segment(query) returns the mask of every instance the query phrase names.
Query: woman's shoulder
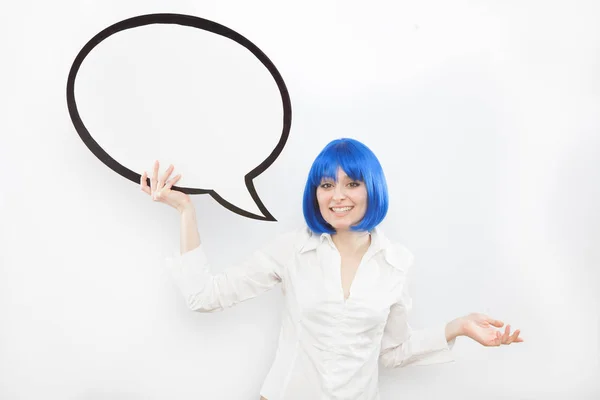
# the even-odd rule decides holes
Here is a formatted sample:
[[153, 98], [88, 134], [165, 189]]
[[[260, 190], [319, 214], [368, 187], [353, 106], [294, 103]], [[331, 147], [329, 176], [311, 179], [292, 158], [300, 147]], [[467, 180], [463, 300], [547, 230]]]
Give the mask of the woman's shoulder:
[[400, 271], [407, 272], [412, 266], [414, 259], [413, 253], [401, 242], [388, 239], [380, 229], [377, 233], [379, 245], [384, 253], [385, 260], [394, 267]]

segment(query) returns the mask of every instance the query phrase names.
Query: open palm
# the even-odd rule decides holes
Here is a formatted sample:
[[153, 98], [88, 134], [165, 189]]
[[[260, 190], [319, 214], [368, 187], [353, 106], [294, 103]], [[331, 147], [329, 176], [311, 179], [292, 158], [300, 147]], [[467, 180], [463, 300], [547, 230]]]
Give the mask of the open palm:
[[464, 317], [463, 326], [463, 331], [465, 335], [485, 346], [499, 346], [503, 344], [507, 345], [516, 342], [523, 342], [523, 339], [519, 337], [520, 330], [517, 330], [510, 336], [510, 325], [506, 326], [503, 334], [495, 328], [501, 328], [505, 324], [502, 322], [494, 319], [484, 314], [476, 313], [472, 313]]

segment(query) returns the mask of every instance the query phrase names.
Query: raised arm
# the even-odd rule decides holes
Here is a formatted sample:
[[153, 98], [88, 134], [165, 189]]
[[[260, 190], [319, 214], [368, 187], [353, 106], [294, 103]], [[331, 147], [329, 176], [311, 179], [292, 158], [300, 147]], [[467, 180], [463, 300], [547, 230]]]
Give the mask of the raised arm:
[[255, 252], [242, 263], [225, 268], [223, 272], [213, 273], [201, 244], [195, 248], [180, 255], [167, 258], [166, 263], [189, 308], [194, 311], [207, 312], [220, 311], [246, 300], [253, 298], [272, 288], [278, 283], [282, 281], [283, 269], [286, 258], [291, 256], [291, 241], [287, 240], [287, 236], [282, 236], [275, 241]]
[[180, 210], [180, 255], [195, 249], [201, 244], [198, 229], [195, 208], [191, 202], [182, 206]]
[[174, 208], [179, 212], [181, 224], [180, 233], [180, 255], [167, 258], [166, 263], [175, 281], [187, 302], [189, 308], [195, 311], [209, 312], [222, 310], [245, 300], [255, 297], [259, 294], [268, 290], [281, 281], [281, 271], [286, 258], [292, 255], [293, 243], [293, 235], [282, 236], [269, 245], [256, 252], [244, 262], [239, 265], [229, 267], [223, 273], [213, 274], [201, 244], [197, 225], [195, 209], [188, 195], [170, 188], [180, 179], [181, 174], [169, 179], [174, 167], [170, 165], [165, 173], [159, 176], [159, 164], [157, 160], [154, 164], [152, 178], [149, 186], [145, 171], [141, 177], [141, 190], [151, 196], [152, 200], [166, 204]]

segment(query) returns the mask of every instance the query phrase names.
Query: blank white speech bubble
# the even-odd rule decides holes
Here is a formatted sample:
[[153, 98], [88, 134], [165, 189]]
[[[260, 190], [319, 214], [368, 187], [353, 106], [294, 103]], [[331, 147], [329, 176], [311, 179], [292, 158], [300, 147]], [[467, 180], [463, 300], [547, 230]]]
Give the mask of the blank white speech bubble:
[[72, 120], [82, 139], [94, 154], [116, 172], [138, 184], [143, 170], [151, 173], [154, 160], [161, 161], [161, 173], [170, 163], [176, 167], [173, 175], [181, 173], [182, 177], [175, 188], [190, 194], [209, 193], [224, 206], [241, 215], [256, 219], [275, 220], [262, 203], [251, 181], [273, 163], [285, 145], [291, 124], [291, 105], [285, 84], [271, 61], [252, 43], [232, 30], [214, 22], [195, 17], [176, 14], [151, 14], [122, 21], [102, 31], [86, 44], [73, 63], [67, 85], [67, 101]]

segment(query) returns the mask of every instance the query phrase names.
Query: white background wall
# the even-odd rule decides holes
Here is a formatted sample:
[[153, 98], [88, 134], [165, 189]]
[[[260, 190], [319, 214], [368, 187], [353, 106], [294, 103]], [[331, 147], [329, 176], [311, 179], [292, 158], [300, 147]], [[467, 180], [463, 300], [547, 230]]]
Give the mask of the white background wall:
[[0, 122], [0, 399], [254, 399], [274, 356], [282, 298], [279, 289], [219, 314], [204, 315], [189, 312], [163, 267], [163, 256], [178, 249], [178, 220], [176, 211], [150, 201], [136, 186], [105, 167], [81, 142], [68, 117], [65, 98], [66, 78], [73, 58], [89, 38], [113, 22], [145, 13], [178, 12], [215, 20], [248, 37], [267, 54], [283, 75], [292, 97], [294, 117], [288, 145], [272, 167], [255, 180], [256, 189], [279, 223], [258, 222], [232, 214], [207, 196], [195, 196], [201, 235], [216, 272], [241, 259], [276, 234], [302, 225], [301, 195], [308, 168], [319, 150], [332, 139], [347, 135], [366, 142], [381, 159], [390, 183], [391, 209], [383, 227], [388, 235], [405, 243], [416, 255], [413, 326], [427, 327], [473, 311], [485, 312], [521, 329], [525, 343], [489, 349], [460, 337], [454, 350], [458, 363], [381, 372], [382, 399], [566, 399], [591, 399], [600, 397], [600, 247], [600, 77], [600, 6], [594, 1], [317, 2], [235, 1], [64, 1], [58, 2], [24, 1], [3, 5]]

